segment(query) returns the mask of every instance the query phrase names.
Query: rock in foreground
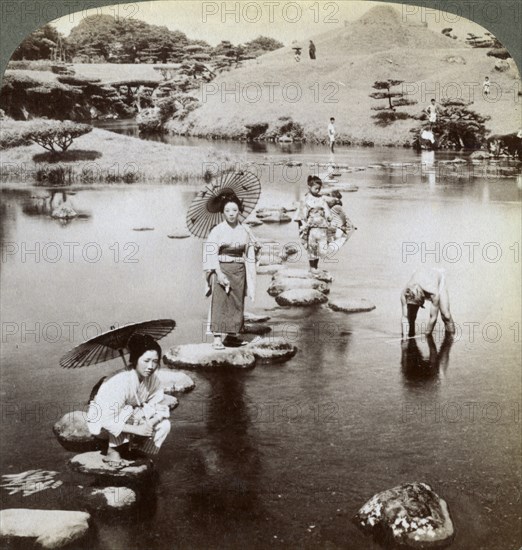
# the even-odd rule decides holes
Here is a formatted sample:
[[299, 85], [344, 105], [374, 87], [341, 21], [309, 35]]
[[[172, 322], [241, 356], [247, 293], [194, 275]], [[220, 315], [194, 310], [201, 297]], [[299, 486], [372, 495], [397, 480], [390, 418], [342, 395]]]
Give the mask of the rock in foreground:
[[153, 465], [152, 461], [147, 458], [140, 458], [132, 461], [130, 465], [122, 468], [114, 467], [103, 461], [104, 456], [99, 452], [86, 452], [88, 453], [79, 454], [70, 459], [69, 464], [72, 469], [81, 473], [117, 480], [125, 479], [127, 481], [139, 481], [145, 479], [152, 473]]
[[258, 361], [263, 363], [274, 362], [283, 362], [288, 360], [294, 356], [297, 351], [297, 347], [292, 345], [285, 339], [281, 337], [275, 338], [265, 338], [255, 343], [250, 344], [247, 346], [255, 356]]
[[90, 433], [87, 424], [87, 413], [83, 411], [73, 411], [66, 414], [58, 421], [53, 425], [53, 431], [59, 443], [67, 450], [73, 452], [83, 452], [100, 450], [106, 445], [101, 439], [97, 438]]
[[185, 393], [191, 391], [195, 388], [195, 383], [192, 378], [183, 372], [175, 371], [170, 369], [160, 368], [156, 373], [163, 387], [164, 393], [171, 395], [178, 393]]
[[136, 505], [137, 501], [137, 496], [135, 491], [127, 487], [122, 486], [118, 487], [109, 486], [107, 487], [102, 487], [90, 488], [86, 497], [87, 505], [93, 512], [126, 511]]
[[168, 365], [178, 368], [214, 368], [225, 367], [246, 368], [253, 367], [255, 362], [255, 358], [251, 351], [244, 348], [226, 348], [223, 350], [214, 350], [211, 344], [203, 343], [198, 344], [189, 344], [177, 346], [170, 349], [164, 357], [164, 362]]
[[340, 298], [338, 299], [331, 299], [328, 304], [328, 307], [334, 311], [338, 312], [349, 313], [353, 313], [366, 312], [371, 311], [377, 307], [369, 301], [365, 299], [346, 299]]
[[326, 303], [328, 299], [323, 293], [313, 289], [293, 289], [280, 293], [275, 299], [278, 304], [282, 306], [291, 306], [304, 307], [313, 306]]
[[445, 546], [451, 542], [454, 532], [453, 524], [449, 514], [446, 502], [437, 495], [428, 484], [415, 482], [405, 484], [374, 495], [359, 511], [353, 520], [362, 530], [375, 535], [376, 539], [384, 541], [387, 546], [393, 544], [403, 546], [422, 548]]
[[55, 510], [23, 509], [12, 509], [0, 510], [0, 537], [36, 538], [36, 543], [44, 548], [60, 548], [80, 539], [88, 532], [90, 516], [87, 512]]

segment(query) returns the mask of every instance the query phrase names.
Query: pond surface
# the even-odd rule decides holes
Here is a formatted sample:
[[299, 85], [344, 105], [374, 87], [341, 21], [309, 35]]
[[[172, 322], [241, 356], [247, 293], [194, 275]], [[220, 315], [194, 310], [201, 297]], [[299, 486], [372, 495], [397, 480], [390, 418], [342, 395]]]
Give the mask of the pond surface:
[[[521, 464], [520, 283], [521, 185], [515, 178], [498, 178], [492, 170], [469, 178], [469, 162], [458, 175], [448, 175], [443, 161], [455, 158], [455, 153], [418, 154], [408, 150], [339, 148], [335, 161], [364, 169], [343, 174], [339, 181], [358, 185], [359, 191], [343, 195], [344, 208], [359, 230], [325, 267], [334, 275], [331, 297], [367, 298], [378, 306], [370, 313], [346, 315], [325, 308], [283, 309], [265, 292], [271, 276], [259, 276], [257, 302], [246, 305], [249, 311], [269, 314], [274, 335], [292, 339], [300, 350], [290, 362], [243, 371], [191, 372], [197, 389], [180, 398], [180, 406], [172, 413], [172, 430], [157, 460], [158, 480], [151, 499], [129, 520], [99, 517], [93, 549], [184, 548], [379, 548], [349, 521], [361, 505], [375, 493], [407, 481], [426, 481], [448, 502], [457, 532], [452, 549], [519, 549], [521, 542], [520, 485]], [[2, 475], [39, 467], [60, 472], [67, 485], [88, 481], [67, 471], [66, 462], [72, 455], [59, 446], [50, 428], [67, 411], [84, 408], [91, 388], [102, 375], [121, 367], [118, 360], [69, 372], [58, 367], [59, 358], [73, 346], [113, 325], [156, 318], [174, 318], [178, 327], [160, 343], [164, 350], [174, 345], [203, 340], [207, 310], [201, 266], [201, 241], [196, 239], [171, 240], [166, 236], [183, 223], [185, 212], [200, 182], [191, 185], [106, 187], [78, 190], [68, 198], [82, 217], [64, 225], [51, 218], [35, 197], [47, 194], [44, 189], [3, 190], [1, 235], [4, 253], [1, 264], [2, 318]], [[454, 345], [444, 344], [440, 330], [435, 339], [438, 355], [427, 369], [428, 343], [420, 338], [401, 350], [399, 293], [413, 271], [421, 266], [446, 268], [452, 309], [459, 331]], [[216, 143], [212, 145], [243, 154], [246, 162], [262, 163], [290, 159], [303, 163], [301, 167], [261, 166], [263, 190], [260, 205], [290, 205], [304, 196], [309, 163], [329, 161], [325, 147], [258, 145], [259, 152], [243, 143]], [[47, 490], [27, 498], [2, 492], [2, 507], [62, 507], [66, 491]], [[297, 241], [295, 223], [254, 227], [255, 235], [280, 242]], [[368, 165], [385, 162], [410, 164], [385, 168]], [[427, 311], [422, 310], [418, 321], [426, 321]], [[202, 140], [183, 140], [198, 146]], [[293, 264], [305, 267], [303, 257]]]

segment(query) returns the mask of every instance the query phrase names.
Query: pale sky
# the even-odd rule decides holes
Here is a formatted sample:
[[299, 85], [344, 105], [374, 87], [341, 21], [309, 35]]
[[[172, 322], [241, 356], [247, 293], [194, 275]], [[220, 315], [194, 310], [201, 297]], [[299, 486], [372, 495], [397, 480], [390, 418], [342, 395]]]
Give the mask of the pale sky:
[[294, 40], [302, 40], [343, 25], [344, 20], [353, 21], [376, 5], [393, 6], [405, 22], [427, 22], [429, 27], [438, 32], [445, 27], [452, 27], [459, 38], [464, 39], [467, 32], [484, 33], [482, 27], [466, 19], [467, 11], [463, 8], [460, 16], [423, 7], [355, 0], [327, 1], [303, 1], [269, 0], [247, 1], [161, 0], [111, 5], [72, 13], [51, 22], [65, 36], [86, 16], [100, 14], [110, 15], [124, 19], [129, 18], [139, 19], [151, 24], [182, 31], [191, 39], [202, 39], [215, 46], [222, 40], [229, 40], [235, 44], [244, 43], [260, 35], [272, 37], [288, 45]]

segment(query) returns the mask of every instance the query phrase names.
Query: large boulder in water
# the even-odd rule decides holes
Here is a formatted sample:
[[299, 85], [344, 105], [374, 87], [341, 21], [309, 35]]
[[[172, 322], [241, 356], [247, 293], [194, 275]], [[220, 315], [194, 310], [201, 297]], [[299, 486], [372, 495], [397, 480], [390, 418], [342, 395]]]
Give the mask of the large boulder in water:
[[353, 313], [366, 312], [371, 311], [377, 307], [369, 301], [365, 299], [352, 299], [337, 298], [329, 300], [328, 307], [334, 311], [338, 312], [349, 313]]
[[253, 367], [255, 363], [255, 358], [251, 351], [246, 349], [246, 347], [234, 348], [226, 348], [223, 350], [214, 350], [211, 344], [203, 343], [198, 344], [189, 344], [177, 346], [170, 349], [164, 356], [164, 362], [168, 365], [178, 368], [218, 368], [222, 367], [245, 368]]
[[81, 539], [88, 533], [90, 516], [87, 512], [58, 510], [20, 509], [13, 509], [0, 510], [0, 537], [5, 538], [28, 539], [36, 539], [36, 544], [43, 548], [53, 549], [64, 547]]
[[446, 502], [433, 491], [430, 486], [424, 483], [413, 482], [401, 485], [374, 495], [359, 511], [353, 519], [356, 525], [364, 531], [373, 534], [377, 540], [382, 541], [388, 547], [394, 545], [418, 548], [424, 548], [446, 546], [451, 542], [454, 534], [454, 528]]
[[175, 371], [170, 369], [160, 368], [156, 373], [163, 387], [163, 389], [166, 394], [173, 395], [179, 393], [185, 393], [191, 391], [195, 388], [195, 383], [191, 377], [180, 371]]
[[70, 204], [64, 202], [61, 204], [52, 211], [51, 216], [52, 218], [61, 219], [72, 219], [78, 216], [78, 214]]
[[275, 299], [278, 304], [282, 306], [289, 306], [306, 307], [318, 305], [326, 303], [328, 299], [323, 293], [313, 289], [293, 289], [280, 293]]
[[73, 452], [83, 452], [101, 450], [106, 444], [104, 441], [92, 435], [89, 430], [87, 424], [87, 412], [81, 411], [73, 411], [66, 414], [54, 424], [53, 431], [59, 443], [67, 450]]
[[279, 337], [272, 338], [268, 337], [252, 343], [247, 346], [255, 356], [257, 361], [264, 363], [278, 363], [286, 361], [293, 357], [297, 351], [297, 347], [289, 343], [285, 338]]
[[87, 452], [75, 456], [69, 460], [69, 466], [75, 471], [86, 474], [90, 474], [97, 477], [109, 479], [113, 481], [138, 482], [148, 479], [151, 475], [153, 470], [153, 464], [151, 460], [147, 458], [140, 458], [130, 461], [130, 465], [123, 467], [115, 466], [108, 462], [104, 462], [104, 456], [99, 452]]
[[316, 290], [324, 294], [329, 294], [330, 289], [327, 283], [314, 278], [282, 278], [278, 278], [274, 279], [267, 290], [267, 293], [271, 296], [275, 297], [286, 291], [294, 289], [311, 289]]

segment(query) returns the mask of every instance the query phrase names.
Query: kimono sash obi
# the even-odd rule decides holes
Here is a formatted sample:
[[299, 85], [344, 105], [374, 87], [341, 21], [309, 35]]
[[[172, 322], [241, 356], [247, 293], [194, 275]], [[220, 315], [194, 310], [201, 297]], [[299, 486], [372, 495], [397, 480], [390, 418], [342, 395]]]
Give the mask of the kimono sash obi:
[[246, 247], [245, 245], [234, 246], [226, 245], [222, 245], [219, 250], [218, 258], [219, 262], [228, 263], [232, 262], [239, 263], [244, 263], [244, 259], [243, 257]]

